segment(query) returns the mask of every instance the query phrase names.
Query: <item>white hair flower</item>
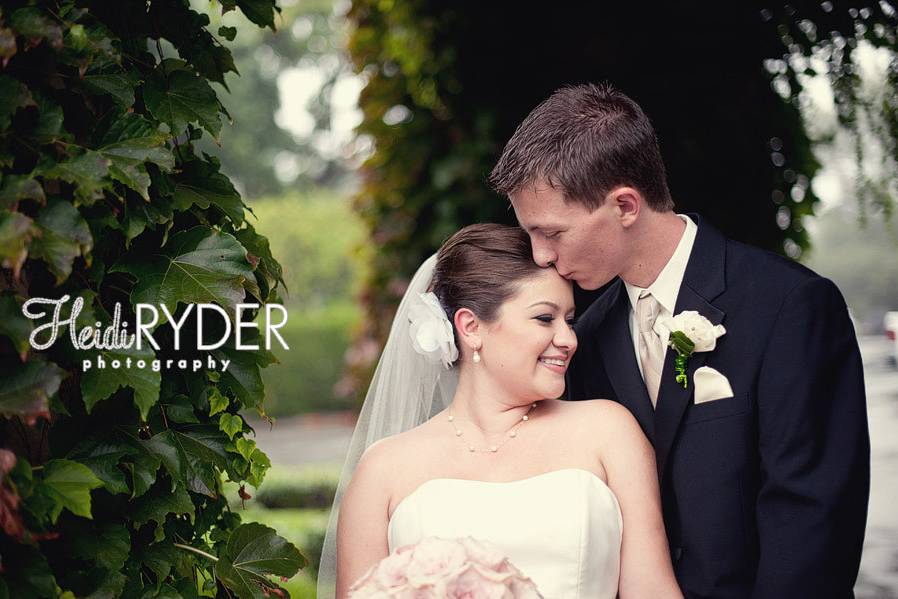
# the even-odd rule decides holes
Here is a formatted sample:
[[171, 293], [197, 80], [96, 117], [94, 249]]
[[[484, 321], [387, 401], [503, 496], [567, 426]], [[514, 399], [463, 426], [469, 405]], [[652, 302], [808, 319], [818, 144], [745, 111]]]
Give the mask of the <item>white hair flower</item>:
[[441, 361], [446, 368], [450, 367], [458, 357], [458, 352], [455, 342], [452, 326], [436, 295], [432, 292], [421, 293], [411, 306], [409, 312], [410, 327], [409, 332], [414, 349], [434, 363]]

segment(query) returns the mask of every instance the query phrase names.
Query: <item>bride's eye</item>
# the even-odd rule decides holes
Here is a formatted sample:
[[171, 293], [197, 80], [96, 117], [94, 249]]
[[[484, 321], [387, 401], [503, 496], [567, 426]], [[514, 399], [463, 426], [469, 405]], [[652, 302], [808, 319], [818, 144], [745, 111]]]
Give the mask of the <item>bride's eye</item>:
[[546, 314], [538, 316], [534, 317], [541, 322], [546, 323], [551, 323], [554, 319], [555, 318], [551, 315]]
[[566, 321], [568, 325], [568, 326], [572, 327], [576, 325], [577, 319], [575, 318], [568, 318]]

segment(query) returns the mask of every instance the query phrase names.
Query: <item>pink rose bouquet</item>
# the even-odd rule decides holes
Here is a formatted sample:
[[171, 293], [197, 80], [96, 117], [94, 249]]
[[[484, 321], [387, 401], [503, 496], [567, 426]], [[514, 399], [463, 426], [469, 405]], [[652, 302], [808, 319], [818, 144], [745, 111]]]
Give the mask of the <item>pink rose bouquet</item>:
[[349, 589], [349, 599], [373, 599], [388, 598], [411, 599], [542, 599], [534, 583], [509, 562], [495, 547], [472, 538], [448, 539], [428, 537], [415, 544], [401, 547], [372, 567]]

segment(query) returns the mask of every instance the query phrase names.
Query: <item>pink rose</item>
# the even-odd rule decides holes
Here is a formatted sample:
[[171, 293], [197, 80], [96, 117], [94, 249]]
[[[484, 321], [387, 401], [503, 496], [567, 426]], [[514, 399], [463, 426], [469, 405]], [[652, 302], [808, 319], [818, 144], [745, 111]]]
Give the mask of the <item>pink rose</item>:
[[386, 589], [405, 585], [408, 581], [406, 571], [412, 559], [413, 552], [409, 551], [397, 551], [382, 560], [378, 566], [375, 575], [377, 582], [381, 587]]
[[542, 598], [535, 584], [531, 579], [519, 574], [511, 579], [509, 587], [513, 597], [516, 599], [542, 599]]
[[503, 582], [487, 579], [475, 566], [469, 566], [447, 585], [447, 597], [453, 599], [512, 599], [509, 590]]
[[459, 543], [434, 537], [422, 539], [415, 547], [406, 574], [411, 585], [417, 587], [434, 583], [452, 574], [465, 564], [467, 557], [465, 549]]
[[492, 544], [485, 542], [476, 540], [470, 537], [467, 537], [460, 540], [465, 549], [470, 560], [487, 568], [499, 571], [505, 570], [502, 566], [507, 562], [505, 556]]

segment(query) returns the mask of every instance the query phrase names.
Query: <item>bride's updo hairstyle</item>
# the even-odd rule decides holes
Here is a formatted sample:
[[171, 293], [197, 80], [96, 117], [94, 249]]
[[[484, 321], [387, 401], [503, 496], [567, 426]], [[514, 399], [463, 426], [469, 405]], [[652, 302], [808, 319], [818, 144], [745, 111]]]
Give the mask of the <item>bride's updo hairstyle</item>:
[[521, 282], [545, 270], [533, 261], [531, 245], [528, 234], [519, 227], [490, 223], [481, 223], [465, 227], [450, 237], [439, 250], [430, 289], [436, 294], [451, 323], [458, 308], [468, 308], [480, 319], [488, 323], [495, 321], [501, 305], [516, 293]]

